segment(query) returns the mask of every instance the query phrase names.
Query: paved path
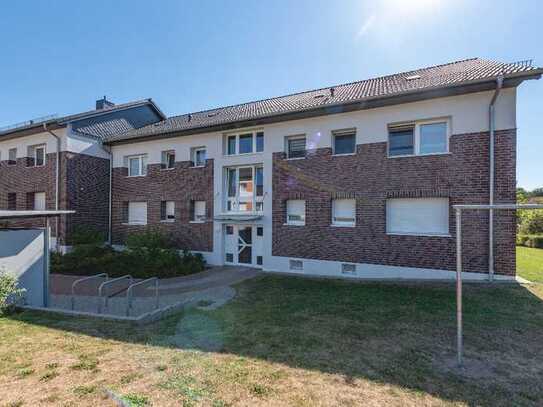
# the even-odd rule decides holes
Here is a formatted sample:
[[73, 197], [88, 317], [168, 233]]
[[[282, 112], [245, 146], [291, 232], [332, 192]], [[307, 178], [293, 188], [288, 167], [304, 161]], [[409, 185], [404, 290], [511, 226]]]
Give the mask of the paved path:
[[[235, 296], [235, 290], [231, 286], [247, 279], [255, 277], [260, 272], [255, 269], [244, 267], [214, 267], [203, 272], [192, 275], [159, 280], [159, 308], [185, 301], [208, 303], [206, 304], [213, 308], [224, 304]], [[112, 292], [122, 290], [118, 295], [108, 298], [106, 308], [102, 299], [97, 297], [97, 286], [106, 279], [97, 279], [87, 283], [83, 283], [76, 288], [76, 295], [74, 303], [74, 311], [98, 312], [116, 315], [126, 315], [127, 307], [126, 290], [123, 290], [127, 285], [125, 281], [119, 282], [119, 286], [114, 288]], [[71, 284], [82, 276], [51, 275], [51, 306], [55, 308], [71, 309]], [[133, 305], [129, 315], [135, 316], [153, 310], [156, 306], [155, 291], [153, 286], [141, 286], [134, 290]]]

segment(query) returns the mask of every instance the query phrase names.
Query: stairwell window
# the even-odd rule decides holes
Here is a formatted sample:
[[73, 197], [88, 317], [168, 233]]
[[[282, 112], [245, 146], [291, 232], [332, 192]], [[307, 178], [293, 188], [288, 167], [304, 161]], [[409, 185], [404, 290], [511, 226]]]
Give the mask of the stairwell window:
[[145, 176], [147, 173], [147, 155], [137, 155], [135, 156], [130, 156], [126, 157], [126, 161], [128, 168], [128, 177]]
[[449, 152], [449, 121], [444, 119], [440, 120], [425, 121], [396, 125], [389, 125], [389, 132], [388, 151], [389, 157], [420, 155], [445, 154]]
[[351, 227], [355, 226], [356, 220], [356, 199], [334, 199], [332, 202], [332, 226], [342, 226]]
[[264, 148], [264, 131], [247, 131], [239, 134], [230, 134], [225, 137], [225, 155], [230, 155], [249, 154], [263, 152]]

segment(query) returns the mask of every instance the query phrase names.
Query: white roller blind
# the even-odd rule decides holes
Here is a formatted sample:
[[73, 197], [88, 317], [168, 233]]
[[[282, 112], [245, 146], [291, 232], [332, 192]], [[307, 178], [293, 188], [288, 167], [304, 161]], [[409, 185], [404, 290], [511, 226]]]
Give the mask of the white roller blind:
[[169, 220], [175, 219], [175, 202], [173, 201], [167, 201], [166, 204], [166, 218]]
[[34, 195], [34, 210], [45, 210], [46, 208], [46, 197], [45, 192], [36, 192]]
[[386, 209], [386, 217], [387, 233], [410, 234], [433, 235], [445, 235], [449, 234], [449, 198], [403, 198], [401, 199], [391, 199], [387, 200]]
[[332, 204], [333, 218], [333, 223], [340, 225], [352, 225], [355, 223], [356, 213], [356, 203], [355, 199], [335, 199]]
[[204, 201], [195, 201], [194, 204], [194, 208], [195, 220], [198, 221], [205, 221], [206, 217], [206, 202]]
[[287, 223], [298, 224], [303, 224], [305, 221], [305, 200], [287, 200]]
[[147, 225], [147, 202], [129, 202], [128, 209], [128, 220], [129, 224], [136, 224]]

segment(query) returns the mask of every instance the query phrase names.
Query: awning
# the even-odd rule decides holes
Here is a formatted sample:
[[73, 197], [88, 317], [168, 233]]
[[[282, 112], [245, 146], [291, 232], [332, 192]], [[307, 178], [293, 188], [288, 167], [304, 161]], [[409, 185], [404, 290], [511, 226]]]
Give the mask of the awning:
[[254, 214], [221, 214], [219, 215], [214, 217], [214, 220], [220, 222], [252, 222], [257, 221], [262, 219], [263, 217], [262, 215]]

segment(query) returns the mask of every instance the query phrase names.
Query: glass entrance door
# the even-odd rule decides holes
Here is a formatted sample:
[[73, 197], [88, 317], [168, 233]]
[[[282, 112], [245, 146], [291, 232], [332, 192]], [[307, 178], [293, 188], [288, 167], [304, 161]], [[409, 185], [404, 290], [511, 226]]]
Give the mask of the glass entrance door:
[[224, 232], [225, 263], [233, 265], [243, 265], [262, 266], [263, 262], [262, 251], [263, 253], [263, 227], [259, 225], [225, 225]]
[[243, 264], [252, 264], [252, 226], [238, 226], [238, 263]]

